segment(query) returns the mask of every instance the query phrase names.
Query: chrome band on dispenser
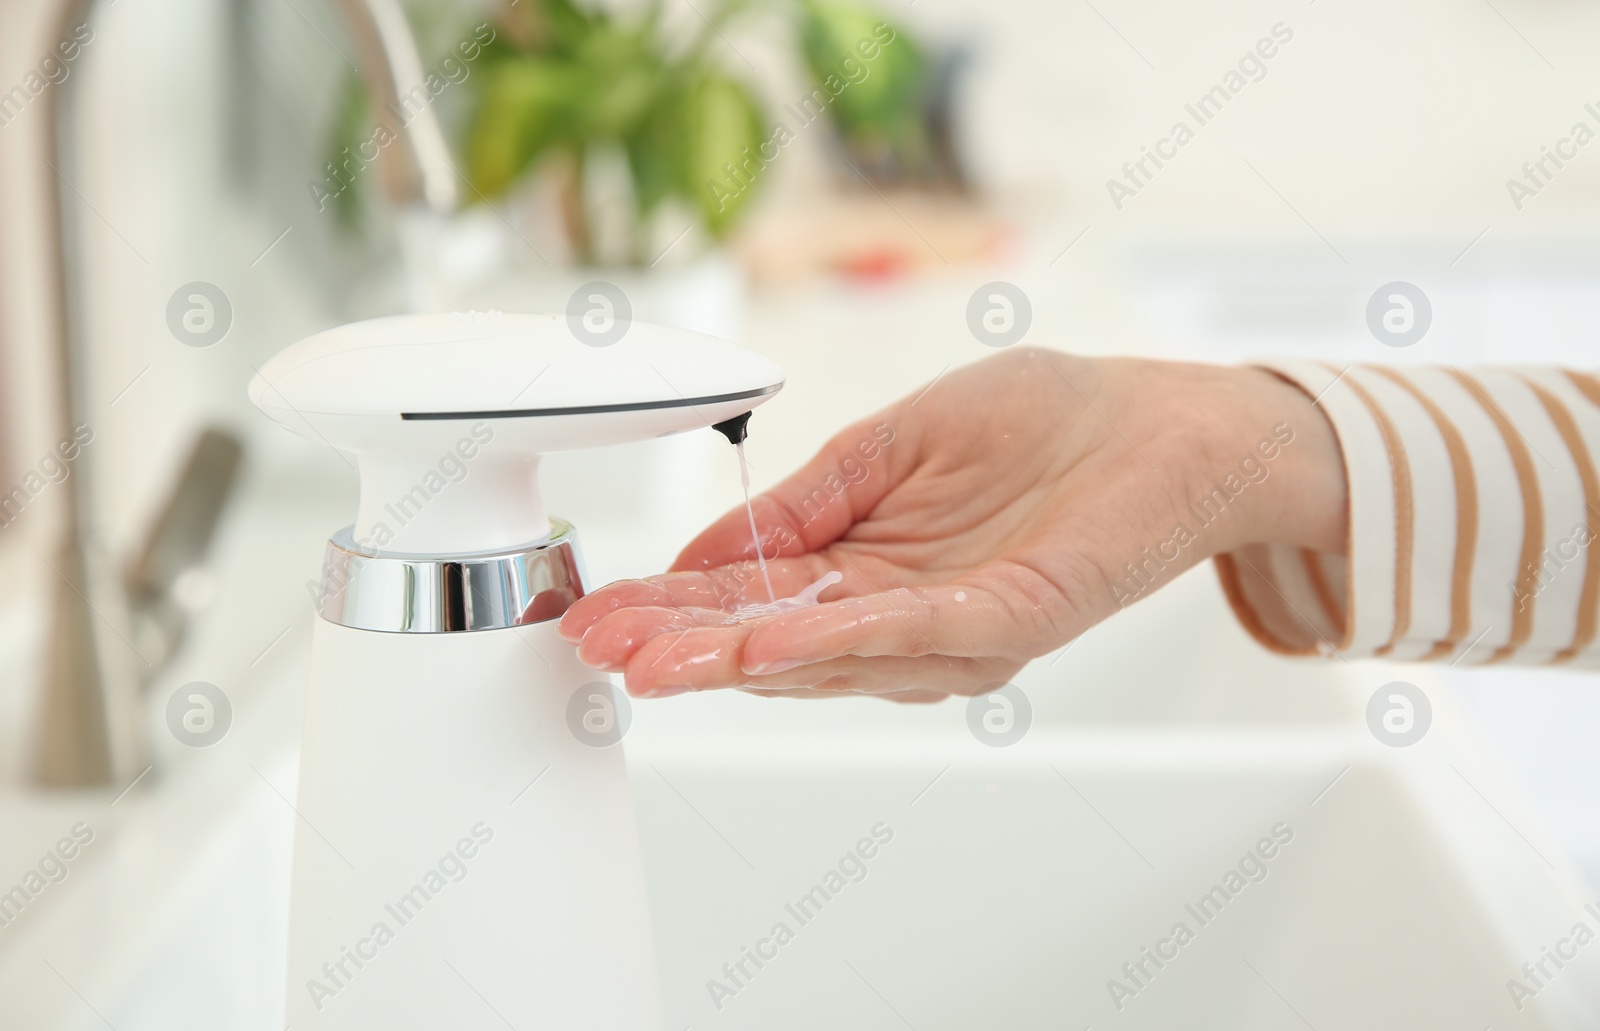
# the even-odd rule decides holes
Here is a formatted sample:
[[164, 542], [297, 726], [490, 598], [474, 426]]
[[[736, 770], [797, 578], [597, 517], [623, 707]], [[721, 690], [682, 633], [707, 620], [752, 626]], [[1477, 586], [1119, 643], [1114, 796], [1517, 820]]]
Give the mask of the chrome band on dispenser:
[[362, 551], [353, 541], [352, 528], [341, 529], [328, 541], [317, 608], [322, 617], [338, 625], [372, 631], [402, 633], [436, 633], [486, 630], [538, 623], [558, 618], [584, 593], [580, 559], [572, 526], [551, 518], [551, 534], [541, 542], [503, 551], [448, 557], [376, 554]]

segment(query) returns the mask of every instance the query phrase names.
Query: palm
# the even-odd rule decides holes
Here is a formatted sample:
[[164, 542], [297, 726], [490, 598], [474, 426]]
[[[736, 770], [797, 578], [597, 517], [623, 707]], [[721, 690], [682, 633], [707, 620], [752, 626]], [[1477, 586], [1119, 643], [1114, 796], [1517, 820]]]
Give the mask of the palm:
[[[881, 487], [866, 480], [857, 506], [866, 509], [863, 517], [850, 525], [841, 538], [810, 554], [813, 569], [828, 565], [854, 577], [841, 585], [841, 596], [953, 582], [993, 562], [1027, 552], [1029, 544], [1045, 542], [1060, 523], [1062, 498], [1069, 493], [1068, 432], [1059, 408], [1051, 412], [1047, 397], [1009, 397], [1006, 406], [982, 406], [961, 390], [969, 377], [957, 374], [938, 386], [949, 390], [956, 403], [936, 404], [941, 399], [931, 394], [914, 406], [903, 404], [885, 414], [897, 425], [896, 439], [871, 475], [885, 478]], [[691, 545], [677, 565], [683, 569], [712, 558]]]

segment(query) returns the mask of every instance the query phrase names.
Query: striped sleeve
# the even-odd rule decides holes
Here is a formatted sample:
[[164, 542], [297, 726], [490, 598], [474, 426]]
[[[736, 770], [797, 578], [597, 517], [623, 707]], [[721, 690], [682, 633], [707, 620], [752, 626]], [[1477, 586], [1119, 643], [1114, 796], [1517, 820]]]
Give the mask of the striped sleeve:
[[1278, 652], [1484, 664], [1502, 662], [1600, 666], [1596, 624], [1600, 592], [1600, 523], [1600, 378], [1587, 373], [1547, 368], [1340, 367], [1305, 361], [1278, 361], [1264, 366], [1303, 389], [1328, 418], [1339, 440], [1348, 481], [1349, 535], [1344, 556], [1279, 545], [1257, 543], [1217, 557], [1224, 593], [1243, 624], [1261, 643]]

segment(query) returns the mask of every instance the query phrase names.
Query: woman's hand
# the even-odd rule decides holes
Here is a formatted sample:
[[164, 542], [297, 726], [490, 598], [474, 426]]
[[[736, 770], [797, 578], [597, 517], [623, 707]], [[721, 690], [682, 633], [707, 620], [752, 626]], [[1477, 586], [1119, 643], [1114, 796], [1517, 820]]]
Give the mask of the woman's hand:
[[1123, 359], [1085, 359], [1040, 349], [1021, 349], [968, 366], [838, 434], [805, 466], [752, 504], [776, 597], [792, 596], [834, 569], [844, 576], [819, 605], [784, 614], [739, 620], [734, 609], [769, 601], [743, 506], [725, 515], [686, 547], [667, 575], [609, 585], [572, 605], [559, 630], [596, 669], [624, 671], [628, 691], [643, 698], [730, 686], [760, 693], [816, 696], [858, 692], [917, 702], [996, 689], [1030, 659], [1056, 649], [1120, 608], [1214, 554], [1252, 542], [1286, 543], [1338, 553], [1344, 549], [1344, 475], [1332, 428], [1305, 394], [1264, 370]]

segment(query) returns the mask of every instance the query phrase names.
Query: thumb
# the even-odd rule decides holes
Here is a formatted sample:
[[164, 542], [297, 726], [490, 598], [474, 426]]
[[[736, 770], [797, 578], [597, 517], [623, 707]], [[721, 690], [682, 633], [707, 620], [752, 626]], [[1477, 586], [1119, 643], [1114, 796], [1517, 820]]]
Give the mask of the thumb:
[[[811, 553], [843, 537], [854, 524], [865, 518], [890, 490], [896, 479], [893, 470], [904, 468], [903, 443], [898, 443], [892, 409], [851, 425], [832, 437], [810, 461], [770, 490], [754, 498], [750, 505], [765, 558], [790, 557]], [[672, 564], [672, 571], [701, 570], [756, 558], [750, 528], [751, 515], [740, 505], [717, 520], [685, 547]]]

